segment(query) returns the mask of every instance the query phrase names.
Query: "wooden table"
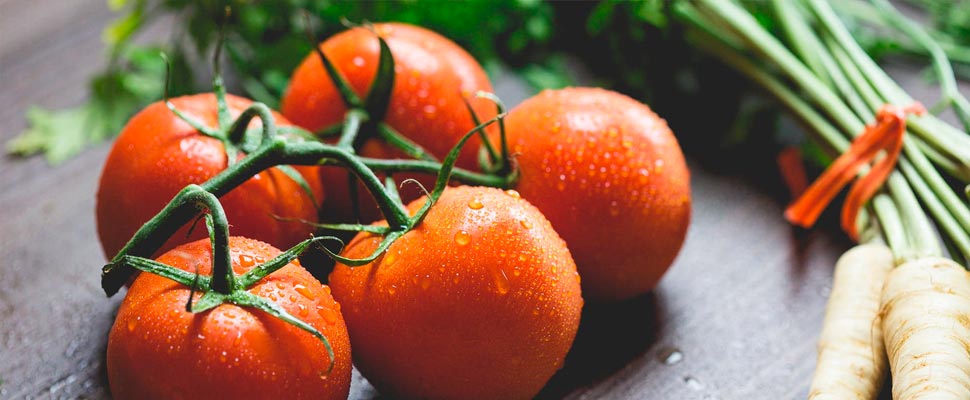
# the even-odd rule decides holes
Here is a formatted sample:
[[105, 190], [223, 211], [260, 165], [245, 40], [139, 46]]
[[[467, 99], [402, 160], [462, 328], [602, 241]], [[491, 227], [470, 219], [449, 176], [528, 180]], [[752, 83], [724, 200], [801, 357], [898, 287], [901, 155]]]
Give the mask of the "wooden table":
[[[786, 199], [777, 181], [758, 175], [717, 173], [692, 162], [694, 207], [692, 225], [681, 255], [655, 292], [627, 303], [586, 307], [580, 334], [564, 368], [540, 395], [545, 398], [756, 399], [804, 399], [815, 361], [815, 347], [835, 259], [851, 245], [831, 222], [812, 232], [795, 231], [780, 218]], [[122, 296], [107, 299], [99, 286], [99, 269], [104, 262], [94, 225], [94, 195], [101, 167], [110, 145], [102, 144], [63, 164], [52, 168], [41, 158], [0, 158], [0, 378], [0, 398], [108, 398], [104, 359], [107, 334]], [[111, 16], [101, 1], [0, 0], [0, 141], [4, 142], [25, 128], [24, 111], [32, 104], [56, 108], [80, 104], [86, 93], [86, 78], [105, 64], [99, 32]], [[935, 97], [918, 79], [916, 67], [893, 66], [896, 76], [929, 105]], [[511, 105], [529, 95], [524, 85], [508, 75], [497, 80], [498, 93]], [[355, 374], [351, 398], [363, 399], [379, 397], [363, 378]], [[163, 23], [148, 30], [147, 37], [160, 36], [169, 28]]]

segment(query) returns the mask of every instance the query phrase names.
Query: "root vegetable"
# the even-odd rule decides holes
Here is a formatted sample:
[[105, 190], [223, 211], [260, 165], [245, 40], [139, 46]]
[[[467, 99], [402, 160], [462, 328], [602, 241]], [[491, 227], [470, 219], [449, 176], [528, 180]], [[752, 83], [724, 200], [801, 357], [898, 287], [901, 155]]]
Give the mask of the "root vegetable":
[[809, 394], [809, 400], [836, 399], [856, 399], [863, 400], [874, 399], [878, 394], [883, 382], [886, 370], [886, 357], [882, 337], [880, 315], [880, 296], [885, 279], [894, 266], [893, 255], [890, 249], [882, 245], [865, 244], [854, 247], [840, 257], [835, 267], [833, 287], [827, 306], [818, 348], [818, 359]]
[[970, 399], [970, 273], [954, 261], [938, 257], [927, 257], [905, 263], [891, 271], [884, 288], [882, 299], [883, 328], [893, 379], [893, 398], [899, 400], [922, 399]]

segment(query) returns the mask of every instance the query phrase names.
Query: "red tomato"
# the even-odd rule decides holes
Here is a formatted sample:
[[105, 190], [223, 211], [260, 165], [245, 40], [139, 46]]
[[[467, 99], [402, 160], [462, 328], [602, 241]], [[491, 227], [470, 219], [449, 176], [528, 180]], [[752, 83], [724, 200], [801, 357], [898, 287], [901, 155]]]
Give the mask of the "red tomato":
[[[351, 268], [338, 263], [330, 278], [334, 296], [343, 304], [358, 369], [384, 394], [402, 398], [525, 399], [534, 397], [561, 365], [578, 329], [582, 304], [579, 279], [568, 249], [540, 212], [514, 192], [482, 187], [456, 187], [447, 189], [420, 225], [396, 241], [381, 258], [368, 265]], [[380, 237], [362, 232], [345, 249], [341, 255], [357, 259], [369, 255], [380, 242]], [[420, 199], [408, 206], [413, 213], [426, 199]]]
[[[385, 122], [396, 130], [440, 159], [444, 157], [465, 133], [475, 126], [461, 98], [467, 97], [483, 122], [495, 116], [495, 106], [489, 101], [472, 97], [476, 91], [491, 91], [492, 87], [481, 66], [466, 52], [453, 42], [427, 29], [400, 23], [374, 24], [375, 31], [386, 40], [395, 60], [395, 81]], [[312, 131], [340, 123], [347, 111], [335, 87], [316, 54], [310, 54], [292, 75], [289, 89], [282, 99], [282, 113], [297, 125]], [[319, 46], [359, 95], [365, 97], [375, 77], [379, 58], [379, 43], [373, 32], [363, 28], [355, 28], [333, 36]], [[347, 172], [339, 168], [324, 168], [324, 179], [329, 191], [325, 212], [340, 220], [349, 220], [353, 213], [347, 189]], [[371, 140], [359, 152], [366, 157], [405, 158], [399, 151], [383, 143]], [[480, 140], [474, 137], [462, 150], [457, 166], [477, 170], [477, 156]], [[359, 191], [364, 219], [368, 222], [381, 218], [376, 206], [362, 187]], [[402, 193], [406, 202], [415, 199], [422, 192], [411, 190]], [[421, 179], [429, 191], [433, 184], [433, 179]]]
[[[272, 301], [315, 328], [327, 337], [335, 353], [334, 370], [324, 376], [330, 361], [323, 343], [311, 334], [258, 310], [225, 304], [195, 315], [184, 310], [191, 289], [166, 278], [146, 273], [138, 275], [122, 303], [108, 339], [107, 352], [107, 370], [111, 392], [115, 399], [212, 399], [216, 398], [315, 399], [347, 399], [351, 375], [350, 343], [339, 305], [331, 297], [329, 288], [319, 283], [296, 260], [256, 284], [249, 291]], [[207, 238], [177, 247], [159, 257], [157, 261], [185, 270], [207, 275], [211, 273], [211, 249]], [[276, 248], [261, 242], [240, 237], [230, 237], [233, 270], [239, 275], [280, 253]]]
[[606, 90], [589, 88], [570, 88], [561, 90], [547, 90], [527, 100], [511, 111], [506, 120], [508, 143], [522, 174], [516, 189], [544, 214], [567, 243], [582, 276], [584, 293], [589, 300], [622, 300], [652, 290], [676, 257], [686, 234], [690, 218], [691, 200], [688, 169], [677, 141], [665, 122], [646, 106], [626, 96]]
[[[181, 190], [189, 184], [201, 184], [222, 171], [228, 166], [224, 147], [219, 140], [203, 135], [173, 114], [161, 101], [150, 105], [133, 117], [122, 131], [111, 150], [103, 170], [97, 194], [97, 222], [99, 235], [105, 255], [110, 259], [119, 251], [142, 225], [154, 216]], [[253, 177], [221, 198], [233, 234], [258, 239], [283, 248], [288, 248], [307, 238], [314, 228], [303, 223], [279, 221], [275, 216], [317, 221], [317, 210], [307, 193], [295, 182], [278, 170], [270, 169]], [[171, 100], [177, 109], [210, 127], [217, 127], [216, 97], [210, 93], [176, 98]], [[164, 251], [183, 243], [208, 236], [204, 224], [187, 237], [187, 225], [173, 235], [158, 252]], [[297, 166], [297, 170], [303, 175], [317, 200], [322, 202], [323, 190], [319, 177], [319, 167]], [[226, 100], [234, 117], [251, 104], [250, 100], [229, 95]], [[275, 114], [277, 125], [290, 125], [282, 116]], [[261, 127], [259, 120], [255, 118], [252, 127]]]

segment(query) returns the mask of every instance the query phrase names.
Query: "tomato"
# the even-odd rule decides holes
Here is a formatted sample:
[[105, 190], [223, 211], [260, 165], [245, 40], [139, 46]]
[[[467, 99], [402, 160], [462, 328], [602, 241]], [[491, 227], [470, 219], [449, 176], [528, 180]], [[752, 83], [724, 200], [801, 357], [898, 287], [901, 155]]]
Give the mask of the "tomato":
[[676, 257], [685, 237], [690, 219], [691, 201], [688, 169], [677, 141], [666, 123], [646, 106], [626, 96], [602, 89], [586, 88], [570, 88], [561, 90], [547, 90], [523, 102], [511, 111], [506, 120], [508, 143], [521, 173], [516, 189], [545, 215], [567, 243], [583, 279], [583, 292], [589, 300], [622, 300], [652, 290]]
[[[383, 394], [406, 398], [509, 399], [533, 397], [562, 364], [577, 331], [582, 304], [579, 278], [567, 247], [540, 212], [515, 193], [480, 187], [448, 187], [418, 227], [398, 239], [382, 257], [367, 265], [351, 268], [339, 263], [329, 277], [334, 296], [342, 303], [354, 349], [355, 365]], [[341, 255], [358, 259], [370, 254], [382, 239], [363, 232], [349, 243]], [[408, 206], [413, 213], [426, 199], [419, 199]]]
[[[385, 39], [395, 59], [395, 80], [385, 121], [390, 126], [440, 159], [444, 157], [465, 133], [476, 126], [461, 99], [467, 97], [483, 122], [496, 115], [494, 103], [473, 97], [477, 91], [491, 91], [492, 87], [481, 66], [466, 52], [453, 42], [427, 29], [400, 23], [374, 24], [375, 31]], [[294, 72], [288, 89], [282, 100], [282, 113], [297, 125], [313, 131], [340, 123], [347, 111], [335, 87], [316, 54], [310, 54]], [[373, 32], [363, 28], [354, 28], [336, 35], [323, 42], [320, 47], [359, 96], [365, 96], [375, 78], [379, 57], [379, 43]], [[337, 168], [324, 168], [324, 177], [329, 193], [324, 209], [328, 216], [341, 220], [350, 220], [353, 213], [349, 195], [346, 170]], [[405, 158], [402, 153], [382, 142], [371, 140], [359, 150], [366, 157]], [[464, 148], [456, 165], [468, 169], [477, 169], [477, 152], [481, 140], [474, 138]], [[375, 205], [361, 186], [360, 202], [365, 222], [381, 219]], [[421, 192], [412, 189], [401, 192], [406, 202], [417, 198]], [[430, 190], [434, 180], [425, 178], [420, 181]]]
[[[324, 334], [333, 347], [335, 358], [332, 372], [323, 376], [330, 362], [324, 344], [311, 334], [258, 310], [225, 304], [196, 315], [185, 310], [191, 289], [166, 278], [147, 273], [139, 274], [126, 295], [110, 332], [107, 347], [107, 370], [111, 392], [115, 399], [234, 398], [347, 399], [351, 375], [350, 343], [339, 305], [332, 298], [328, 287], [322, 285], [300, 266], [298, 261], [294, 261], [255, 284], [249, 291], [272, 301]], [[157, 261], [185, 270], [207, 275], [211, 273], [211, 249], [207, 238], [180, 246], [160, 256]], [[241, 237], [230, 237], [233, 271], [240, 275], [255, 265], [278, 255], [280, 251], [265, 243]]]
[[[97, 220], [98, 232], [106, 257], [111, 258], [120, 250], [141, 226], [155, 215], [181, 190], [189, 184], [201, 184], [227, 168], [225, 148], [219, 140], [200, 133], [172, 113], [162, 101], [148, 106], [129, 121], [114, 144], [103, 169], [97, 195]], [[314, 228], [304, 223], [280, 221], [277, 216], [317, 221], [317, 209], [309, 196], [299, 185], [277, 169], [270, 169], [253, 177], [221, 198], [234, 234], [258, 239], [279, 247], [288, 248], [307, 238]], [[216, 97], [210, 93], [170, 99], [176, 108], [207, 126], [217, 127]], [[324, 193], [319, 177], [319, 167], [294, 167], [304, 176], [316, 200], [321, 201]], [[159, 252], [170, 249], [177, 245], [208, 236], [204, 225], [187, 238], [187, 224], [171, 237]], [[250, 100], [229, 95], [227, 99], [230, 110], [235, 117], [251, 104]], [[290, 125], [281, 115], [275, 115], [277, 125]], [[262, 126], [255, 118], [252, 127]]]

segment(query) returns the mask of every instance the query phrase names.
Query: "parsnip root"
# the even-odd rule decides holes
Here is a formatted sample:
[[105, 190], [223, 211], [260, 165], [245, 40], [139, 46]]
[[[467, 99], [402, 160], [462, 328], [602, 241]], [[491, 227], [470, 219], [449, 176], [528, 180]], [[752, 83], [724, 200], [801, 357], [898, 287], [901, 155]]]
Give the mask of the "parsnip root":
[[970, 274], [963, 267], [951, 260], [937, 257], [927, 257], [908, 262], [894, 269], [890, 274], [883, 291], [882, 306], [884, 337], [893, 376], [893, 398], [897, 400], [930, 399], [944, 399], [965, 400], [970, 399]]
[[884, 281], [894, 266], [893, 255], [890, 249], [882, 245], [866, 244], [854, 247], [841, 256], [835, 267], [833, 286], [828, 302], [818, 349], [818, 359], [809, 394], [809, 400], [821, 400], [825, 399], [842, 400], [851, 399], [868, 400], [876, 398], [883, 383], [886, 370], [886, 356], [882, 338], [880, 316], [880, 298]]

